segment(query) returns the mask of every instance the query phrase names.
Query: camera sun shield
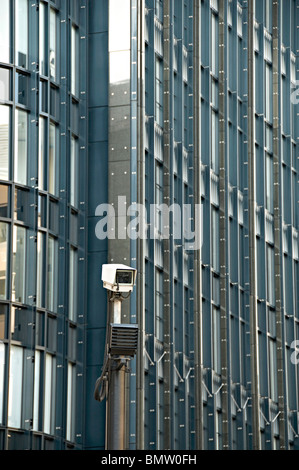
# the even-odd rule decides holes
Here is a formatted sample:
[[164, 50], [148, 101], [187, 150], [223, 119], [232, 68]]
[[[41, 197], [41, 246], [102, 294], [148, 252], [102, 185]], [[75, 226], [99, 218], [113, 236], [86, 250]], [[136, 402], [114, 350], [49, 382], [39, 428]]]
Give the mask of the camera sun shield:
[[107, 264], [102, 266], [102, 279], [104, 288], [111, 291], [123, 293], [132, 292], [135, 284], [137, 272], [135, 268], [130, 267], [120, 264]]

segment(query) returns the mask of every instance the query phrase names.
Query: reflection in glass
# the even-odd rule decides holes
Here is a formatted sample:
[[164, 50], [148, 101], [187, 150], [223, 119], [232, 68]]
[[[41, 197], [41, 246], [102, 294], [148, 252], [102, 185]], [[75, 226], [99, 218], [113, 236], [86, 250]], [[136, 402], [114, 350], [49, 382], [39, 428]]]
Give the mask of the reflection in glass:
[[48, 315], [47, 317], [47, 321], [46, 336], [47, 334], [46, 343], [46, 347], [48, 350], [55, 351], [57, 350], [57, 321], [55, 317]]
[[59, 120], [59, 96], [57, 88], [53, 86], [50, 86], [50, 109], [49, 111], [51, 115], [52, 116], [57, 120]]
[[31, 334], [28, 328], [28, 323], [30, 322], [31, 316], [30, 311], [26, 309], [20, 308], [12, 305], [11, 309], [10, 324], [10, 328], [11, 340], [21, 342], [19, 343], [28, 344], [31, 340]]
[[4, 180], [8, 180], [8, 176], [9, 154], [9, 128], [10, 112], [10, 108], [7, 106], [0, 105], [0, 179]]
[[211, 222], [211, 232], [212, 236], [211, 247], [212, 252], [211, 255], [212, 267], [214, 271], [219, 272], [220, 264], [219, 266], [220, 261], [219, 246], [219, 212], [216, 208], [212, 207]]
[[37, 312], [36, 319], [36, 345], [44, 347], [45, 345], [45, 314], [41, 312]]
[[7, 101], [10, 100], [10, 73], [9, 69], [4, 68], [0, 68], [0, 99], [3, 100]]
[[78, 94], [78, 32], [76, 27], [72, 25], [71, 47], [71, 93], [75, 96], [79, 95]]
[[57, 132], [56, 130], [56, 126], [52, 123], [50, 124], [49, 137], [49, 189], [48, 187], [49, 192], [55, 195], [57, 191], [56, 170], [57, 170], [56, 157], [57, 150], [56, 139]]
[[[6, 339], [6, 327], [5, 329], [6, 324], [7, 306], [2, 304], [0, 304], [0, 347], [1, 345], [1, 341], [5, 339]], [[2, 386], [1, 381], [0, 379], [0, 388]], [[0, 425], [1, 423], [1, 415], [0, 417]], [[1, 361], [0, 363], [0, 370], [1, 368]], [[0, 372], [0, 377], [1, 379], [1, 370]], [[0, 405], [1, 407], [1, 403]]]
[[23, 368], [23, 348], [17, 346], [11, 345], [10, 353], [9, 370], [9, 385], [8, 408], [8, 427], [19, 428], [21, 427], [22, 395], [22, 390]]
[[162, 21], [163, 23], [163, 0], [155, 0], [155, 14], [161, 23]]
[[14, 216], [15, 220], [21, 221], [26, 223], [27, 219], [28, 197], [29, 193], [28, 192], [21, 189], [16, 188], [15, 190], [14, 207]]
[[47, 75], [47, 62], [46, 43], [47, 45], [46, 36], [46, 7], [45, 3], [41, 2], [40, 1], [39, 12], [39, 59], [40, 73], [43, 75]]
[[7, 273], [8, 251], [8, 224], [1, 222], [0, 225], [0, 299], [4, 301], [7, 297]]
[[59, 207], [57, 202], [50, 199], [49, 202], [49, 223], [48, 227], [50, 231], [57, 233], [59, 228]]
[[39, 142], [38, 175], [38, 185], [39, 189], [44, 190], [45, 188], [45, 170], [46, 148], [46, 119], [42, 117], [40, 117], [39, 122]]
[[23, 105], [27, 106], [27, 97], [28, 93], [27, 88], [28, 81], [26, 75], [18, 73], [16, 73], [15, 89], [16, 97], [16, 102]]
[[78, 203], [78, 144], [77, 139], [72, 136], [71, 141], [71, 154], [70, 171], [71, 175], [70, 194], [70, 202], [72, 206], [77, 207]]
[[48, 241], [48, 255], [47, 290], [47, 308], [51, 311], [56, 311], [56, 292], [57, 268], [57, 242], [53, 237], [49, 236]]
[[34, 384], [33, 415], [33, 429], [34, 431], [38, 431], [40, 430], [39, 425], [39, 405], [40, 383], [40, 372], [41, 358], [41, 354], [39, 350], [35, 350], [34, 367]]
[[22, 67], [27, 68], [28, 44], [28, 0], [16, 0], [15, 23], [15, 50], [16, 58], [15, 56], [16, 65]]
[[41, 195], [39, 195], [38, 198], [38, 227], [41, 227], [46, 228], [47, 226], [47, 208], [46, 203], [47, 201], [45, 196]]
[[156, 122], [161, 126], [159, 127], [163, 127], [163, 64], [162, 60], [158, 57], [156, 57], [155, 84], [155, 116]]
[[8, 190], [9, 192], [8, 186], [4, 185], [0, 185], [0, 217], [9, 217], [8, 197]]
[[274, 189], [273, 191], [274, 185], [273, 164], [273, 160], [272, 156], [266, 153], [266, 208], [269, 212], [273, 214], [274, 210]]
[[68, 363], [67, 387], [67, 411], [66, 434], [66, 439], [69, 441], [74, 441], [75, 435], [75, 389], [76, 371], [75, 367], [72, 363]]
[[49, 434], [53, 434], [54, 429], [54, 425], [55, 407], [55, 372], [56, 362], [55, 357], [49, 354], [46, 354], [45, 375], [45, 386], [44, 407], [44, 411], [43, 432]]
[[24, 111], [16, 110], [15, 121], [15, 134], [14, 165], [15, 181], [21, 184], [27, 185], [27, 113]]
[[4, 382], [5, 362], [5, 344], [0, 342], [0, 424], [3, 424], [3, 408], [4, 390]]
[[76, 321], [76, 317], [77, 311], [76, 313], [77, 299], [77, 250], [72, 247], [70, 249], [70, 253], [69, 276], [69, 319], [73, 321]]
[[12, 300], [17, 301], [23, 303], [25, 302], [25, 267], [26, 245], [26, 228], [18, 226], [14, 226], [13, 233], [13, 261], [12, 284]]
[[37, 241], [37, 282], [36, 303], [37, 307], [39, 307], [43, 308], [44, 306], [44, 294], [43, 290], [44, 282], [44, 242], [45, 234], [38, 232]]
[[1, 8], [0, 31], [0, 62], [10, 63], [10, 16], [9, 12], [10, 8], [10, 0], [1, 0]]
[[50, 13], [50, 77], [54, 80], [56, 80], [56, 52], [57, 54], [56, 47], [57, 47], [56, 40], [56, 15], [55, 11], [51, 8]]
[[41, 80], [40, 83], [39, 97], [40, 101], [40, 111], [44, 113], [47, 113], [48, 111], [48, 98], [47, 93], [48, 89], [47, 86], [48, 82], [46, 81]]
[[211, 118], [211, 168], [217, 175], [219, 172], [219, 164], [218, 145], [218, 117], [217, 113], [213, 110], [212, 109]]

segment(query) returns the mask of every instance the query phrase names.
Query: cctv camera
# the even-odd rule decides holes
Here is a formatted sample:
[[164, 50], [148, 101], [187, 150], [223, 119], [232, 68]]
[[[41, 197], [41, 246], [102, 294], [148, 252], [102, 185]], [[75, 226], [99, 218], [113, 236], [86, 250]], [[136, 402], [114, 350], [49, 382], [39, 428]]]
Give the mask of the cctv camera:
[[102, 279], [104, 288], [111, 291], [123, 293], [132, 292], [135, 284], [137, 272], [136, 269], [124, 265], [118, 264], [107, 264], [102, 266]]

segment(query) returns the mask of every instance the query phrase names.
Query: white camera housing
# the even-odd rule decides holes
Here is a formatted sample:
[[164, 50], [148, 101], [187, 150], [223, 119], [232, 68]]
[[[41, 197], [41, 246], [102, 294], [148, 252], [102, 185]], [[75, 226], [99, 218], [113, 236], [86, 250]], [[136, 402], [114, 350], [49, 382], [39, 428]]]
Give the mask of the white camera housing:
[[111, 291], [115, 292], [124, 293], [132, 292], [136, 281], [137, 271], [135, 268], [130, 267], [120, 264], [106, 264], [102, 266], [102, 279], [104, 288]]

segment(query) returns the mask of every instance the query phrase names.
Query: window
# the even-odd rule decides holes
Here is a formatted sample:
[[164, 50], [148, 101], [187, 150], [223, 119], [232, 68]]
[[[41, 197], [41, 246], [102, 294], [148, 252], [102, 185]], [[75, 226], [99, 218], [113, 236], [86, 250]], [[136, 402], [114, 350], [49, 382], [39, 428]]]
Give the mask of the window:
[[37, 312], [36, 318], [35, 333], [36, 345], [44, 347], [45, 345], [45, 314], [42, 312]]
[[57, 60], [57, 55], [56, 24], [56, 14], [55, 10], [51, 8], [50, 11], [50, 75], [51, 79], [56, 80], [57, 70], [56, 62]]
[[160, 21], [163, 22], [163, 1], [161, 0], [155, 0], [155, 14]]
[[49, 199], [49, 205], [48, 210], [49, 214], [48, 227], [50, 231], [56, 234], [57, 234], [58, 230], [59, 222], [59, 207], [57, 202], [51, 199]]
[[0, 300], [5, 300], [7, 297], [7, 274], [8, 252], [8, 224], [0, 222]]
[[242, 21], [243, 11], [241, 6], [238, 1], [237, 6], [237, 32], [239, 37], [242, 37], [243, 26]]
[[10, 212], [9, 209], [9, 190], [8, 186], [4, 185], [0, 185], [0, 217], [4, 217], [5, 218], [9, 217]]
[[16, 0], [15, 5], [16, 8], [15, 13], [15, 55], [16, 53], [15, 59], [16, 65], [27, 69], [28, 63], [28, 0]]
[[25, 302], [25, 278], [26, 280], [25, 271], [26, 243], [26, 228], [19, 226], [14, 226], [13, 231], [13, 261], [12, 284], [12, 300], [23, 303]]
[[272, 69], [270, 64], [266, 63], [265, 64], [265, 118], [268, 122], [272, 122], [272, 104], [273, 96], [272, 91], [273, 87], [272, 82]]
[[212, 109], [211, 116], [211, 169], [215, 171], [214, 172], [218, 174], [219, 172], [218, 143], [219, 139], [218, 138], [218, 114], [213, 110]]
[[57, 351], [57, 319], [56, 317], [49, 314], [48, 314], [46, 318], [47, 325], [46, 328], [46, 345], [47, 349], [53, 352]]
[[55, 86], [51, 85], [50, 88], [50, 113], [58, 122], [59, 118], [59, 89]]
[[39, 431], [40, 429], [39, 420], [40, 422], [40, 415], [39, 411], [40, 401], [40, 379], [41, 355], [40, 351], [36, 350], [35, 352], [34, 365], [34, 388], [33, 409], [33, 430], [35, 431]]
[[38, 185], [39, 189], [44, 190], [45, 190], [45, 170], [46, 166], [45, 164], [47, 151], [46, 153], [46, 125], [47, 121], [45, 118], [41, 117], [39, 119], [39, 144], [38, 167]]
[[41, 232], [38, 232], [37, 241], [37, 282], [36, 301], [36, 305], [41, 308], [45, 306], [44, 303], [44, 283], [45, 277], [44, 270], [45, 248], [45, 234]]
[[78, 96], [78, 80], [79, 76], [78, 61], [78, 32], [77, 28], [73, 25], [72, 27], [71, 40], [71, 92], [74, 96]]
[[155, 290], [155, 302], [156, 324], [156, 338], [161, 341], [163, 341], [163, 274], [160, 270], [156, 269]]
[[10, 100], [10, 73], [9, 69], [4, 68], [0, 68], [0, 99], [4, 101], [6, 101]]
[[16, 73], [15, 78], [15, 99], [16, 103], [26, 106], [28, 103], [28, 79], [27, 75], [20, 73]]
[[68, 364], [67, 388], [67, 410], [66, 433], [66, 439], [69, 441], [75, 441], [75, 394], [76, 376], [75, 372], [76, 372], [75, 366], [71, 363]]
[[57, 161], [57, 130], [56, 126], [52, 123], [50, 123], [49, 136], [49, 186], [48, 188], [49, 192], [55, 195], [57, 194], [57, 182], [58, 184], [57, 177], [57, 172], [58, 168]]
[[274, 211], [274, 193], [273, 188], [274, 190], [273, 183], [274, 185], [273, 176], [273, 159], [271, 155], [267, 154], [266, 155], [266, 208], [272, 215]]
[[45, 389], [44, 398], [44, 418], [43, 429], [44, 433], [49, 434], [54, 434], [55, 418], [55, 393], [56, 377], [55, 373], [56, 365], [56, 361], [55, 357], [50, 354], [46, 354], [45, 369]]
[[69, 319], [76, 322], [77, 310], [77, 283], [78, 269], [77, 265], [78, 259], [77, 250], [71, 246], [70, 250], [70, 254], [69, 275]]
[[217, 209], [212, 206], [211, 221], [211, 237], [212, 241], [211, 246], [212, 253], [211, 254], [211, 265], [213, 269], [217, 272], [219, 272], [220, 267], [219, 250], [219, 213]]
[[17, 188], [15, 188], [14, 207], [14, 216], [15, 220], [16, 220], [26, 223], [28, 218], [28, 214], [27, 213], [29, 205], [28, 200], [29, 192], [25, 190]]
[[47, 51], [46, 28], [46, 7], [45, 3], [41, 2], [40, 1], [39, 14], [39, 61], [40, 73], [43, 75], [47, 75]]
[[155, 75], [156, 73], [155, 80], [156, 85], [155, 94], [155, 119], [157, 123], [161, 127], [163, 127], [163, 64], [162, 60], [158, 57], [156, 57], [156, 68]]
[[266, 125], [265, 128], [265, 146], [267, 150], [267, 151], [272, 152], [273, 150], [273, 136], [272, 127], [268, 125]]
[[71, 151], [70, 172], [71, 177], [70, 186], [70, 202], [72, 206], [77, 207], [78, 203], [78, 143], [77, 139], [73, 136], [72, 135], [71, 142]]
[[266, 0], [265, 3], [265, 25], [266, 29], [270, 32], [272, 31], [272, 0]]
[[6, 63], [10, 62], [10, 5], [10, 0], [1, 0], [1, 9], [0, 32], [0, 62]]
[[276, 342], [273, 338], [269, 338], [269, 369], [270, 393], [270, 397], [274, 402], [278, 402], [277, 376], [277, 363], [276, 346]]
[[40, 112], [45, 113], [49, 112], [48, 111], [48, 82], [45, 80], [40, 80], [39, 95], [39, 100]]
[[46, 228], [47, 226], [47, 199], [45, 195], [39, 195], [38, 198], [38, 209], [37, 207], [38, 213], [38, 227]]
[[155, 228], [161, 236], [163, 233], [163, 217], [162, 208], [160, 207], [163, 203], [163, 168], [161, 164], [156, 163], [156, 172], [155, 193], [155, 202], [156, 206], [155, 223]]
[[5, 346], [1, 341], [0, 344], [0, 424], [3, 424], [3, 412], [4, 394], [4, 383], [5, 363]]
[[14, 161], [14, 166], [15, 182], [26, 185], [27, 183], [27, 126], [27, 113], [20, 110], [16, 110], [15, 117], [15, 138]]
[[221, 374], [221, 350], [220, 327], [220, 309], [214, 306], [212, 306], [212, 319], [213, 325], [212, 323], [213, 353], [213, 367], [214, 371], [218, 374]]
[[57, 282], [56, 284], [57, 278], [57, 241], [53, 237], [49, 236], [48, 241], [48, 263], [47, 294], [47, 308], [52, 311], [56, 311], [56, 290]]
[[10, 144], [9, 140], [10, 118], [10, 108], [7, 106], [0, 105], [0, 179], [5, 180], [9, 180], [9, 158]]
[[8, 426], [15, 428], [21, 428], [22, 397], [23, 364], [23, 348], [12, 345], [10, 350], [9, 373], [9, 385], [8, 408]]
[[267, 248], [266, 246], [267, 252], [267, 300], [271, 305], [275, 305], [275, 288], [274, 281], [275, 277], [274, 268], [274, 248], [270, 245], [267, 244]]
[[216, 15], [212, 13], [211, 18], [211, 70], [212, 74], [216, 77], [218, 76], [218, 19]]

